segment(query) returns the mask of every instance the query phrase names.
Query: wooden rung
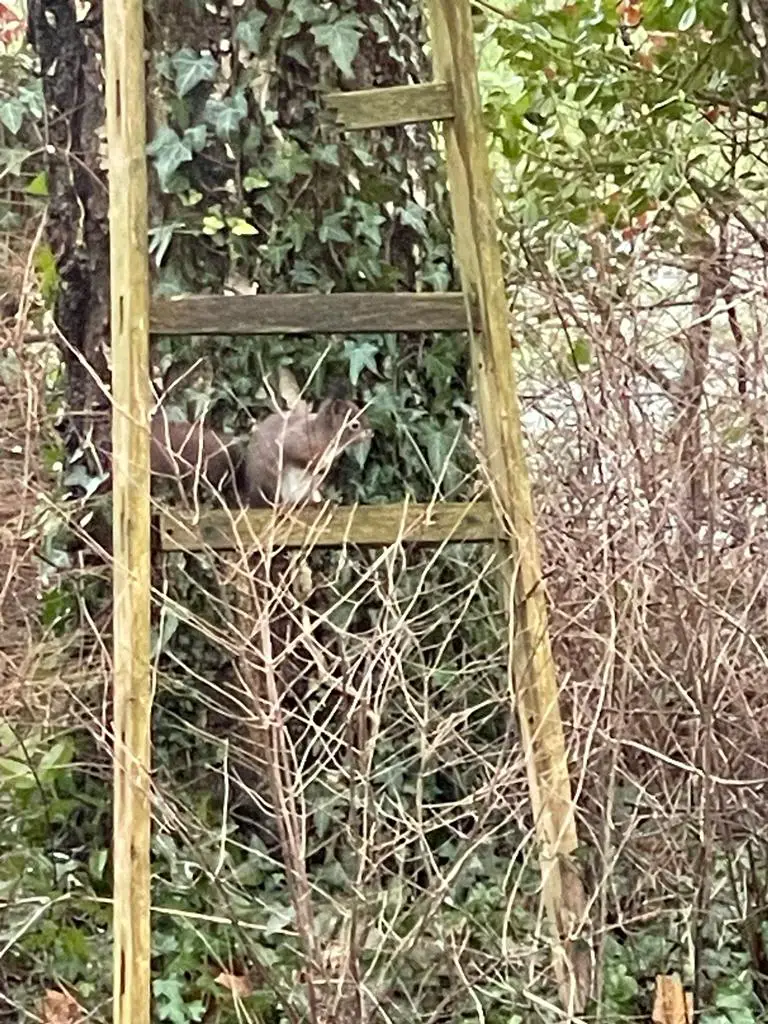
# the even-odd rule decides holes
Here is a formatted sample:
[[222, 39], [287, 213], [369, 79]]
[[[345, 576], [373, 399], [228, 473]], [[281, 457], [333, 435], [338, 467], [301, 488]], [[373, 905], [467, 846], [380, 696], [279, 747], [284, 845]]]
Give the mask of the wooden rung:
[[433, 82], [421, 84], [330, 93], [326, 97], [326, 105], [336, 112], [337, 124], [346, 129], [361, 129], [394, 126], [420, 122], [451, 119], [454, 115], [453, 92], [449, 82]]
[[347, 544], [385, 546], [399, 541], [423, 544], [490, 541], [498, 537], [498, 527], [492, 504], [486, 501], [471, 503], [444, 503], [424, 505], [410, 503], [372, 506], [312, 507], [299, 510], [217, 510], [201, 513], [199, 524], [195, 526], [186, 514], [161, 514], [158, 522], [163, 551], [185, 550], [189, 551], [267, 548], [272, 547], [339, 547]]
[[309, 334], [454, 331], [467, 330], [467, 306], [462, 292], [422, 293], [343, 293], [324, 294], [280, 294], [188, 297], [176, 300], [155, 300], [151, 308], [150, 329], [153, 334], [176, 335], [296, 335]]

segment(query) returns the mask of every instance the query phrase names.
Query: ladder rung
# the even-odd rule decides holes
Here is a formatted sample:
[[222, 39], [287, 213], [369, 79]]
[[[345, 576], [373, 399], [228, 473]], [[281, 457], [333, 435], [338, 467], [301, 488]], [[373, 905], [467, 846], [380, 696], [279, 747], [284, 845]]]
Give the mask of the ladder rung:
[[262, 547], [339, 547], [347, 544], [385, 546], [400, 541], [424, 544], [491, 541], [500, 534], [492, 503], [484, 501], [471, 503], [399, 504], [372, 506], [312, 507], [299, 510], [257, 510], [237, 511], [217, 510], [200, 513], [200, 522], [195, 526], [186, 513], [159, 515], [159, 525], [162, 550], [198, 551], [207, 549], [228, 550], [242, 547], [246, 550]]
[[326, 105], [336, 112], [338, 125], [346, 129], [361, 129], [394, 126], [420, 122], [451, 119], [454, 115], [453, 92], [449, 83], [435, 82], [421, 84], [330, 93], [326, 97]]
[[151, 307], [150, 330], [153, 334], [176, 335], [212, 334], [223, 335], [290, 335], [334, 333], [422, 332], [467, 330], [467, 305], [462, 292], [422, 293], [339, 292], [324, 294], [280, 294], [186, 297], [181, 299], [155, 300]]

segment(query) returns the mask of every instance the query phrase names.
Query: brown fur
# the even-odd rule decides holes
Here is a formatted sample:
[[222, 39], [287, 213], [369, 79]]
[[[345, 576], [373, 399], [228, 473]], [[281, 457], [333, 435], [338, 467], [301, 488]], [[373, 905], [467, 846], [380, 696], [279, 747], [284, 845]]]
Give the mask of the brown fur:
[[312, 413], [303, 405], [291, 411], [273, 413], [258, 425], [250, 440], [244, 462], [243, 497], [250, 507], [299, 503], [312, 499], [336, 458], [348, 447], [366, 440], [372, 434], [367, 417], [355, 403], [344, 399], [325, 399], [316, 413]]
[[228, 476], [233, 476], [241, 456], [240, 443], [236, 439], [226, 440], [211, 429], [204, 427], [202, 421], [168, 421], [163, 413], [157, 413], [152, 417], [150, 457], [151, 471], [154, 476], [178, 480], [191, 485], [197, 478], [214, 489], [219, 489]]

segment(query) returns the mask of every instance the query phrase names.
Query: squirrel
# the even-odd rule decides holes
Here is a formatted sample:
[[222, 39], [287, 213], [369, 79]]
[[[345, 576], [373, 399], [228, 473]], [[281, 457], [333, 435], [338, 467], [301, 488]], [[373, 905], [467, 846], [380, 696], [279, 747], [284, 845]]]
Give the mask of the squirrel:
[[204, 426], [202, 421], [170, 421], [161, 413], [155, 413], [151, 422], [150, 463], [152, 476], [178, 480], [188, 484], [199, 479], [217, 491], [229, 480], [234, 480], [244, 453], [244, 443], [236, 438], [226, 440], [215, 431]]
[[300, 503], [308, 499], [312, 500], [335, 460], [346, 448], [364, 442], [373, 435], [367, 416], [354, 402], [341, 398], [328, 398], [323, 401], [316, 412], [309, 412], [304, 403], [287, 412], [274, 412], [258, 425], [251, 437], [241, 467], [239, 488], [243, 499], [251, 508]]

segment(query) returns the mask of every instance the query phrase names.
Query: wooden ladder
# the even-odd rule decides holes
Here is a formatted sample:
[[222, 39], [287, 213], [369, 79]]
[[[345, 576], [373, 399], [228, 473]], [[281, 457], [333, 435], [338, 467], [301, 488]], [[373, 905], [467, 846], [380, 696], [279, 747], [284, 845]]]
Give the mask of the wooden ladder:
[[[148, 850], [147, 779], [127, 766], [149, 765], [148, 725], [149, 689], [149, 480], [146, 431], [148, 396], [147, 310], [150, 333], [166, 335], [209, 334], [226, 335], [465, 331], [469, 334], [474, 385], [494, 501], [429, 505], [407, 504], [298, 511], [275, 522], [271, 509], [234, 513], [243, 541], [269, 525], [276, 544], [287, 545], [387, 544], [396, 542], [495, 541], [500, 547], [499, 568], [503, 598], [510, 621], [510, 664], [539, 848], [543, 897], [549, 923], [561, 999], [572, 1014], [583, 1009], [589, 983], [589, 952], [572, 939], [585, 922], [585, 894], [572, 860], [577, 840], [556, 677], [552, 660], [538, 545], [523, 443], [507, 308], [477, 76], [469, 0], [428, 0], [435, 82], [332, 94], [327, 98], [344, 130], [356, 130], [436, 120], [444, 124], [448, 176], [462, 292], [429, 294], [347, 293], [190, 298], [148, 302], [146, 231], [146, 169], [137, 172], [136, 152], [144, 164], [141, 0], [105, 0], [105, 18], [109, 121], [113, 315], [113, 370], [115, 477], [115, 670], [116, 814], [125, 814], [134, 849]], [[139, 862], [116, 853], [116, 921], [121, 900], [133, 926], [115, 930], [115, 1019], [145, 1024], [140, 997], [149, 980], [137, 972], [135, 957], [148, 943], [148, 906], [134, 895], [147, 881]], [[197, 525], [167, 514], [160, 517], [161, 546], [167, 550], [235, 547], [232, 512], [203, 512]], [[120, 451], [134, 468], [131, 478], [118, 468]], [[120, 113], [131, 107], [142, 112], [141, 123]], [[119, 244], [118, 240], [133, 237], [134, 247]]]

